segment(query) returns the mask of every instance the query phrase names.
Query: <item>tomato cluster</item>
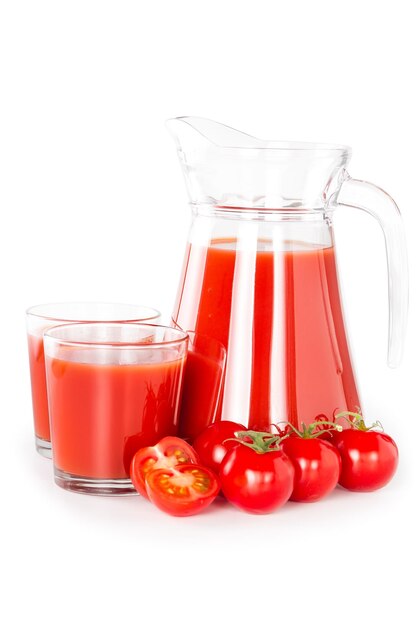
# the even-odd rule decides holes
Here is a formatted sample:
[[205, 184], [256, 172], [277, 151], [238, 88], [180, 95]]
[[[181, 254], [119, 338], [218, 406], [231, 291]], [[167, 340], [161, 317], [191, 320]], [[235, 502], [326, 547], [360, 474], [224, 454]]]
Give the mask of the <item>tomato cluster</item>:
[[299, 502], [314, 502], [328, 495], [338, 483], [346, 489], [357, 491], [372, 491], [386, 485], [394, 474], [398, 463], [398, 449], [392, 438], [382, 432], [366, 427], [361, 415], [347, 412], [339, 416], [348, 418], [349, 428], [333, 425], [332, 433], [314, 424], [302, 427], [301, 431], [289, 426], [275, 434], [252, 431], [239, 424], [228, 421], [216, 422], [201, 433], [191, 445], [176, 437], [166, 437], [155, 446], [140, 449], [133, 457], [130, 470], [132, 482], [139, 493], [146, 497], [164, 512], [179, 516], [193, 515], [205, 509], [221, 491], [226, 499], [242, 510], [253, 513], [269, 513], [291, 500]]

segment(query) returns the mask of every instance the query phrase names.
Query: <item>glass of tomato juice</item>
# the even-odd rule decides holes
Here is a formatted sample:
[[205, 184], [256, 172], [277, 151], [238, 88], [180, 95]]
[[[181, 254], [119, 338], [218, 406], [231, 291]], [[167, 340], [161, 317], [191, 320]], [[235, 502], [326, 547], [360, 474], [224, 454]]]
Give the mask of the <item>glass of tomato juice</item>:
[[72, 322], [136, 322], [157, 323], [160, 318], [160, 312], [152, 308], [138, 305], [94, 302], [90, 303], [71, 302], [67, 303], [55, 303], [33, 306], [26, 311], [29, 356], [36, 449], [42, 455], [48, 458], [52, 457], [46, 382], [43, 337], [44, 332], [51, 327]]
[[100, 495], [123, 495], [136, 492], [129, 478], [130, 462], [135, 452], [142, 447], [156, 444], [162, 437], [177, 434], [179, 410], [188, 345], [188, 335], [181, 330], [164, 326], [132, 323], [102, 323], [60, 325], [47, 330], [44, 335], [45, 360], [55, 481], [60, 486], [67, 490]]

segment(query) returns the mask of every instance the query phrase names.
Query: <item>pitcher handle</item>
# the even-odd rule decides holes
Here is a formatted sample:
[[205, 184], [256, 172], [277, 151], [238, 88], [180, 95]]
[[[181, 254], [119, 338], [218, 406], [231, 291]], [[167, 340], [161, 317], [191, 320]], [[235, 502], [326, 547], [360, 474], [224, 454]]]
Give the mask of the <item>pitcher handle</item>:
[[397, 205], [390, 195], [380, 188], [366, 181], [353, 179], [347, 173], [341, 186], [330, 200], [329, 205], [334, 207], [341, 206], [347, 206], [360, 209], [368, 213], [377, 219], [383, 231], [385, 241], [388, 275], [389, 318], [388, 339], [388, 351], [387, 362], [390, 367], [397, 367], [401, 360], [405, 335], [408, 305], [408, 269], [405, 234], [400, 212]]

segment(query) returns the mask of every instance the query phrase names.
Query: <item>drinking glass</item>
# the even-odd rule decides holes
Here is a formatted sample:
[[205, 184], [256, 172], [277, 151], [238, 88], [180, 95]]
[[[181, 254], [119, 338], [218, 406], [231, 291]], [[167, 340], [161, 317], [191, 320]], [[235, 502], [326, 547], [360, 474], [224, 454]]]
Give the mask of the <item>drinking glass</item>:
[[148, 322], [157, 323], [160, 317], [159, 311], [149, 307], [135, 305], [112, 303], [86, 303], [72, 302], [70, 303], [55, 303], [33, 306], [26, 311], [26, 315], [32, 394], [32, 398], [36, 449], [44, 457], [51, 458], [51, 448], [47, 393], [46, 386], [43, 335], [46, 330], [54, 326], [71, 322]]
[[170, 327], [132, 323], [84, 323], [57, 326], [46, 331], [44, 335], [45, 359], [55, 481], [58, 485], [67, 490], [100, 495], [122, 495], [136, 492], [129, 478], [129, 469], [132, 457], [139, 448], [154, 444], [163, 437], [177, 434], [183, 377], [188, 345], [188, 335], [184, 332]]

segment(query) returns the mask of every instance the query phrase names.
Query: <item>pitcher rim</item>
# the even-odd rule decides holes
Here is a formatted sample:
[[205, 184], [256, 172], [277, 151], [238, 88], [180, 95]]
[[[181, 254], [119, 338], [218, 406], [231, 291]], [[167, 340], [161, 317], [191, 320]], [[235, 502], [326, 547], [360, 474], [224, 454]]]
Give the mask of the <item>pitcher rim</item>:
[[225, 150], [261, 151], [290, 152], [294, 151], [300, 153], [304, 152], [309, 153], [315, 152], [320, 153], [328, 152], [332, 153], [339, 152], [340, 154], [351, 155], [352, 151], [351, 147], [345, 144], [321, 142], [313, 142], [286, 140], [265, 140], [241, 131], [237, 131], [231, 125], [221, 124], [225, 127], [247, 137], [255, 142], [259, 142], [258, 145], [248, 146], [237, 145], [233, 146], [222, 145], [214, 141], [202, 132], [192, 124], [192, 120], [198, 120], [218, 123], [208, 118], [204, 118], [200, 116], [176, 116], [178, 117], [168, 118], [165, 123], [169, 130], [170, 122], [179, 121], [186, 123], [190, 126], [207, 141], [220, 149]]

